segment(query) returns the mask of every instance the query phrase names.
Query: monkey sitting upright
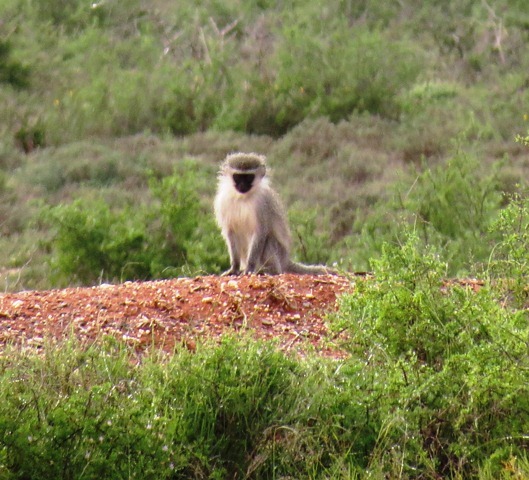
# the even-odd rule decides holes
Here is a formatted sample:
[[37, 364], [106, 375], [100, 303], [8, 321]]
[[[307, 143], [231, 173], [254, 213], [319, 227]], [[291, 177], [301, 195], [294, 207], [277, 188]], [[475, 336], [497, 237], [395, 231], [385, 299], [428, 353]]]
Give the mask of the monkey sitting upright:
[[291, 238], [284, 210], [277, 193], [271, 188], [266, 172], [266, 164], [265, 157], [254, 153], [235, 153], [227, 156], [220, 169], [218, 187], [214, 204], [216, 218], [229, 250], [231, 268], [223, 275], [232, 275], [256, 273], [276, 274], [285, 273], [311, 274], [337, 273], [323, 266], [309, 266], [293, 262], [290, 258]]

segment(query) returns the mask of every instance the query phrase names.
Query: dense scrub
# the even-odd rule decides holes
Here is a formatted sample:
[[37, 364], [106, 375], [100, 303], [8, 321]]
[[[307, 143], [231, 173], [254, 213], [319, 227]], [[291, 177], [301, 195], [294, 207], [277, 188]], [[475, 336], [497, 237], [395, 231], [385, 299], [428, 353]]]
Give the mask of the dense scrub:
[[[213, 222], [210, 205], [217, 164], [231, 150], [254, 150], [268, 155], [277, 186], [288, 205], [297, 255], [303, 261], [337, 263], [345, 269], [374, 271], [374, 278], [357, 283], [355, 293], [342, 299], [340, 312], [329, 322], [350, 339], [342, 347], [350, 354], [346, 361], [292, 358], [264, 345], [238, 339], [163, 358], [156, 352], [139, 360], [129, 350], [104, 339], [98, 346], [48, 345], [43, 355], [15, 349], [0, 356], [0, 478], [459, 478], [528, 478], [528, 327], [527, 308], [529, 207], [527, 201], [527, 90], [529, 16], [525, 0], [472, 1], [293, 1], [112, 1], [6, 0], [0, 4], [0, 273], [3, 291], [222, 271], [228, 259]], [[444, 282], [452, 275], [477, 275], [485, 281], [480, 291]]]
[[511, 289], [503, 278], [491, 280], [478, 289], [445, 282], [446, 267], [434, 250], [422, 248], [416, 236], [412, 235], [399, 247], [386, 245], [382, 258], [374, 263], [374, 278], [358, 284], [354, 294], [344, 297], [335, 327], [351, 335], [346, 347], [363, 367], [363, 388], [380, 422], [376, 449], [372, 450], [371, 466], [380, 476], [387, 475], [394, 478], [508, 478], [511, 473], [525, 478], [528, 472], [519, 473], [516, 458], [526, 459], [528, 418], [528, 363], [527, 350], [529, 331], [525, 306], [515, 306], [505, 299], [517, 295], [519, 285]]
[[0, 472], [3, 478], [135, 478], [375, 478], [425, 479], [430, 478], [526, 478], [529, 474], [528, 443], [529, 376], [527, 298], [527, 252], [523, 248], [529, 222], [529, 204], [517, 198], [494, 226], [500, 241], [491, 261], [486, 282], [469, 284], [445, 281], [447, 267], [433, 247], [425, 247], [415, 232], [409, 232], [400, 246], [384, 243], [382, 257], [373, 263], [374, 276], [356, 281], [353, 293], [342, 296], [339, 310], [328, 322], [339, 333], [347, 358], [334, 361], [310, 352], [302, 357], [279, 352], [273, 344], [241, 338], [225, 338], [219, 345], [200, 345], [192, 352], [181, 346], [171, 356], [155, 351], [141, 355], [107, 337], [88, 347], [73, 341], [57, 344], [50, 340], [41, 351], [13, 348], [0, 358]]
[[217, 163], [231, 150], [253, 150], [267, 154], [275, 173], [276, 184], [289, 207], [296, 253], [301, 261], [337, 263], [350, 270], [369, 269], [369, 259], [380, 255], [383, 242], [398, 239], [403, 223], [417, 223], [419, 238], [440, 248], [452, 274], [471, 274], [475, 264], [485, 264], [496, 241], [487, 230], [527, 175], [526, 148], [513, 140], [516, 133], [523, 142], [527, 113], [519, 107], [527, 104], [526, 71], [527, 14], [523, 3], [507, 0], [496, 2], [449, 2], [443, 9], [435, 2], [406, 1], [381, 6], [376, 2], [296, 2], [286, 5], [266, 2], [178, 2], [129, 0], [125, 2], [7, 1], [0, 6], [0, 232], [0, 264], [4, 289], [43, 288], [74, 282], [85, 283], [220, 271], [228, 261], [212, 221], [210, 204]]
[[[301, 362], [275, 350], [273, 346], [231, 339], [216, 347], [200, 348], [194, 353], [183, 350], [168, 358], [155, 353], [137, 363], [130, 352], [109, 340], [90, 348], [82, 348], [74, 342], [66, 345], [47, 345], [44, 357], [30, 353], [14, 352], [2, 359], [0, 375], [0, 472], [3, 478], [115, 478], [273, 478], [287, 475], [309, 478], [324, 472], [334, 476], [367, 462], [368, 451], [375, 441], [374, 432], [361, 404], [362, 393], [351, 383], [355, 375], [353, 367], [338, 373], [334, 364], [318, 359]], [[343, 455], [351, 449], [347, 460]]]

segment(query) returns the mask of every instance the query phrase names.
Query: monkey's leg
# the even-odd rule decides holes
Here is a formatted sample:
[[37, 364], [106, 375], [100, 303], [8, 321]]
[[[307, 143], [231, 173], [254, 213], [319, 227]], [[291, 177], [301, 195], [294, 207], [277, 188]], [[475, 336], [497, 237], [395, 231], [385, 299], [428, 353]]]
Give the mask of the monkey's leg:
[[244, 271], [245, 274], [256, 273], [265, 273], [262, 271], [263, 265], [262, 261], [268, 239], [267, 236], [263, 235], [258, 232], [254, 237], [251, 243], [246, 267]]
[[269, 274], [274, 275], [284, 273], [284, 265], [286, 257], [285, 254], [284, 249], [279, 242], [277, 242], [275, 238], [269, 236], [263, 243], [262, 250], [255, 264], [255, 268], [251, 270], [247, 269], [246, 273], [250, 273]]
[[284, 273], [285, 253], [283, 248], [274, 238], [270, 238], [266, 245], [263, 252], [263, 256], [261, 260], [263, 267], [263, 272], [273, 275]]

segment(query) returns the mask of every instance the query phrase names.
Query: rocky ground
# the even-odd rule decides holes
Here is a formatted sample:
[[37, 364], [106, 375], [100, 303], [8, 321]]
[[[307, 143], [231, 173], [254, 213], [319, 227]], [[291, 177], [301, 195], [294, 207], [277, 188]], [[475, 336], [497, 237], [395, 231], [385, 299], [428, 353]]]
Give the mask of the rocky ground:
[[244, 331], [257, 338], [277, 340], [281, 348], [301, 352], [314, 348], [323, 355], [336, 356], [342, 355], [324, 321], [325, 312], [336, 310], [337, 296], [351, 289], [351, 280], [337, 276], [285, 275], [274, 276], [255, 276], [229, 277], [210, 276], [147, 282], [128, 282], [124, 284], [42, 291], [27, 291], [0, 295], [0, 345], [14, 344], [42, 348], [48, 339], [59, 339], [74, 335], [82, 341], [90, 342], [105, 335], [111, 335], [142, 350], [152, 345], [170, 351], [181, 346], [193, 350], [201, 340], [219, 338], [227, 333]]

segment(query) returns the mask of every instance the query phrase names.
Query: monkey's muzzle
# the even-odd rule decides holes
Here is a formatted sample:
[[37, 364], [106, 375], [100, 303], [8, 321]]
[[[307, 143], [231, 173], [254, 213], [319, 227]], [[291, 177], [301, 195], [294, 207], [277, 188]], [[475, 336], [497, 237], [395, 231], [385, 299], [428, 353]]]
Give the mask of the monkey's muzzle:
[[247, 193], [252, 187], [255, 176], [254, 174], [233, 174], [233, 178], [236, 190], [241, 193]]

